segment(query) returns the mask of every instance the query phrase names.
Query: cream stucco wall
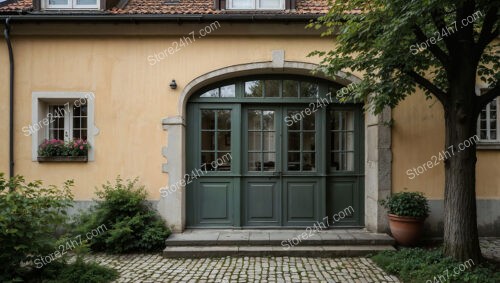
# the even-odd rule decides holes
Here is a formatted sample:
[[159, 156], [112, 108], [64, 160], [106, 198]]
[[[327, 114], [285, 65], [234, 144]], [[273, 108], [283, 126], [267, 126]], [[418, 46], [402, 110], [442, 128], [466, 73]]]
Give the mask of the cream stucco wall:
[[[444, 166], [442, 162], [436, 167], [430, 169], [410, 180], [407, 170], [411, 169], [433, 160], [431, 156], [436, 156], [444, 150], [444, 118], [442, 105], [434, 99], [427, 101], [422, 93], [418, 92], [405, 99], [393, 112], [394, 124], [392, 134], [393, 163], [392, 168], [393, 192], [403, 191], [407, 189], [411, 191], [421, 191], [431, 199], [444, 199]], [[500, 199], [500, 150], [478, 150], [478, 159], [476, 168], [477, 176], [476, 190], [478, 199]]]
[[[140, 182], [147, 187], [150, 199], [159, 199], [159, 189], [167, 184], [168, 175], [162, 172], [162, 164], [166, 162], [161, 149], [166, 145], [167, 133], [162, 128], [162, 118], [178, 115], [177, 102], [184, 86], [197, 77], [214, 70], [232, 65], [255, 62], [271, 61], [272, 50], [284, 50], [286, 60], [293, 61], [313, 62], [317, 59], [305, 57], [313, 49], [325, 49], [331, 47], [331, 43], [316, 36], [275, 35], [268, 29], [246, 35], [231, 34], [232, 25], [225, 32], [223, 23], [219, 29], [189, 45], [153, 66], [149, 64], [147, 57], [164, 50], [184, 36], [188, 36], [189, 30], [197, 30], [206, 24], [200, 24], [174, 31], [177, 25], [171, 25], [172, 29], [154, 27], [151, 35], [146, 35], [151, 29], [146, 28], [142, 31], [134, 24], [129, 28], [138, 30], [127, 35], [112, 35], [129, 29], [125, 27], [118, 28], [106, 25], [102, 27], [103, 34], [98, 36], [84, 35], [89, 30], [74, 27], [82, 33], [69, 35], [68, 27], [42, 30], [36, 26], [14, 26], [12, 36], [16, 62], [15, 103], [15, 173], [25, 176], [28, 180], [41, 179], [48, 184], [62, 184], [65, 179], [75, 179], [75, 200], [92, 200], [95, 187], [120, 175], [124, 178], [140, 177]], [[95, 93], [95, 124], [100, 133], [95, 137], [95, 161], [84, 164], [56, 163], [38, 163], [31, 160], [31, 137], [23, 135], [22, 128], [31, 124], [31, 105], [32, 91], [82, 91]], [[0, 118], [0, 172], [8, 173], [8, 62], [6, 46], [3, 41], [0, 45]], [[304, 33], [303, 26], [292, 26], [284, 28], [289, 34], [291, 29], [296, 29], [297, 33]], [[171, 79], [177, 80], [178, 88], [172, 91], [169, 86]]]
[[[158, 189], [167, 184], [168, 175], [162, 172], [162, 164], [166, 162], [161, 152], [167, 141], [167, 133], [162, 128], [162, 118], [179, 115], [177, 102], [184, 86], [199, 76], [224, 67], [240, 64], [271, 61], [272, 50], [285, 50], [285, 60], [316, 63], [318, 59], [305, 57], [311, 50], [332, 48], [331, 42], [321, 38], [312, 31], [304, 31], [303, 24], [279, 25], [221, 24], [220, 28], [151, 66], [146, 57], [164, 50], [192, 31], [202, 29], [206, 24], [194, 24], [68, 25], [49, 24], [45, 25], [14, 25], [12, 37], [16, 63], [15, 104], [15, 172], [29, 179], [42, 179], [51, 184], [60, 184], [67, 179], [75, 179], [75, 198], [79, 200], [91, 200], [95, 187], [119, 175], [125, 178], [139, 177], [148, 190], [151, 199], [159, 199]], [[21, 128], [31, 123], [31, 94], [36, 91], [89, 91], [95, 93], [95, 124], [100, 132], [95, 138], [95, 161], [84, 164], [55, 163], [45, 164], [31, 161], [31, 138], [24, 135]], [[442, 107], [433, 100], [426, 100], [419, 92], [405, 99], [393, 112], [392, 148], [393, 152], [392, 179], [393, 192], [405, 189], [422, 191], [433, 200], [443, 198], [444, 170], [442, 164], [411, 181], [405, 171], [424, 163], [443, 149], [444, 140]], [[8, 61], [6, 44], [2, 41], [0, 45], [0, 137], [0, 172], [8, 173]], [[500, 159], [500, 151], [481, 151], [478, 155], [477, 189], [479, 198], [500, 198], [500, 177], [497, 164]], [[170, 80], [175, 78], [179, 87], [175, 90], [169, 89]]]

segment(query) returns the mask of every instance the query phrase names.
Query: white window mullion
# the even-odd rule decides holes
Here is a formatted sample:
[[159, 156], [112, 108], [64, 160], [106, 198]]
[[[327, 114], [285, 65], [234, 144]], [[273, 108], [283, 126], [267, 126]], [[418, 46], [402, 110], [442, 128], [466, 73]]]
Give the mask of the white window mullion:
[[487, 140], [491, 140], [490, 121], [491, 123], [490, 108], [490, 104], [488, 104], [486, 108], [486, 136]]
[[64, 105], [65, 112], [64, 119], [64, 139], [65, 141], [69, 141], [70, 140], [72, 135], [71, 122], [71, 116], [70, 105], [71, 104], [67, 103], [65, 104]]

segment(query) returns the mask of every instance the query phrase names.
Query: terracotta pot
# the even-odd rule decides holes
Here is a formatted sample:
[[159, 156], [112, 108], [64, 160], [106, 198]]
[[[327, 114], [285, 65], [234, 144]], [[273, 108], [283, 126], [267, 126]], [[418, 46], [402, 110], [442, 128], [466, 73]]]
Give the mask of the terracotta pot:
[[419, 241], [422, 235], [425, 218], [421, 218], [404, 216], [399, 216], [392, 214], [388, 214], [390, 228], [392, 235], [395, 239], [397, 243], [403, 246], [415, 246]]

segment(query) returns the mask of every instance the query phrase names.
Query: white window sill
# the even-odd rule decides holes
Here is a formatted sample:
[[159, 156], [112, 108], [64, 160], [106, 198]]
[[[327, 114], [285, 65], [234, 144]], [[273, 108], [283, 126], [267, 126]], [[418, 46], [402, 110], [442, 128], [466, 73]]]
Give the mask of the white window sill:
[[477, 150], [500, 150], [500, 142], [484, 142], [479, 141], [476, 146]]

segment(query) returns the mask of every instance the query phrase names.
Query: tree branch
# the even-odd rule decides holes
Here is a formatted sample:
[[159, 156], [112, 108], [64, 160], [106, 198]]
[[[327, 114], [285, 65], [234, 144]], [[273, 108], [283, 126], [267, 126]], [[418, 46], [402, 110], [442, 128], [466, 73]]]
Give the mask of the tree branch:
[[420, 75], [414, 71], [403, 71], [405, 74], [412, 78], [415, 82], [423, 87], [433, 94], [445, 107], [448, 103], [447, 101], [447, 97], [446, 93], [436, 86], [434, 84], [424, 77]]
[[[428, 48], [435, 57], [443, 64], [444, 68], [448, 70], [450, 62], [449, 63], [449, 58], [448, 54], [447, 54], [436, 45], [431, 43], [432, 44], [427, 44]], [[429, 39], [421, 29], [419, 26], [414, 25], [413, 27], [413, 31], [417, 38], [420, 42], [427, 42]]]
[[498, 19], [497, 15], [498, 11], [498, 7], [496, 6], [489, 9], [485, 17], [481, 31], [481, 32], [475, 47], [475, 56], [479, 59], [487, 45], [493, 41], [498, 35], [499, 31], [499, 26], [494, 31], [493, 28]]
[[478, 111], [480, 111], [490, 102], [495, 98], [499, 96], [500, 96], [500, 83], [497, 83], [496, 86], [489, 90], [485, 93], [480, 96], [479, 95]]
[[[432, 19], [434, 24], [439, 32], [443, 30], [448, 30], [444, 17], [445, 12], [443, 9], [439, 9], [431, 12]], [[448, 36], [443, 36], [443, 40], [450, 54], [453, 52], [453, 44], [451, 41], [452, 37], [453, 39], [453, 34], [452, 34]]]

